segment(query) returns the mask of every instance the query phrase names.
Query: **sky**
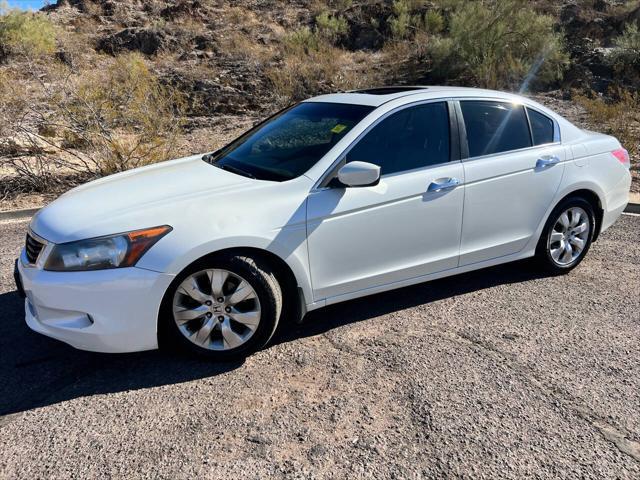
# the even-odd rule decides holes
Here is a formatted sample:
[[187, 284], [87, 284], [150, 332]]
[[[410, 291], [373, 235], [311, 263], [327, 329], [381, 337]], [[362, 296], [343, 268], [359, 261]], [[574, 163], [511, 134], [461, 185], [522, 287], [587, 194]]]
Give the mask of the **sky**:
[[[45, 4], [45, 0], [5, 0], [10, 8], [18, 8], [27, 10], [28, 9], [36, 10], [40, 8]], [[55, 1], [51, 1], [48, 3], [55, 3]]]

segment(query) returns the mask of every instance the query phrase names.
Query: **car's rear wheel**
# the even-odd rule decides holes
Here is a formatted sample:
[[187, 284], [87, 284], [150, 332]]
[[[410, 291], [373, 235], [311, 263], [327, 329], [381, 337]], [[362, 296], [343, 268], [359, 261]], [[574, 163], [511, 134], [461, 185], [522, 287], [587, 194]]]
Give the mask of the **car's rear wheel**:
[[589, 202], [579, 197], [570, 197], [559, 204], [551, 213], [543, 231], [537, 249], [537, 257], [542, 266], [552, 273], [566, 273], [573, 269], [582, 261], [589, 249], [592, 242], [596, 224], [593, 208]]
[[264, 346], [272, 337], [277, 327], [282, 308], [282, 297], [280, 285], [268, 266], [257, 260], [246, 256], [226, 256], [193, 265], [176, 278], [166, 295], [162, 307], [160, 322], [166, 338], [163, 343], [169, 343], [218, 360], [229, 360], [244, 357]]

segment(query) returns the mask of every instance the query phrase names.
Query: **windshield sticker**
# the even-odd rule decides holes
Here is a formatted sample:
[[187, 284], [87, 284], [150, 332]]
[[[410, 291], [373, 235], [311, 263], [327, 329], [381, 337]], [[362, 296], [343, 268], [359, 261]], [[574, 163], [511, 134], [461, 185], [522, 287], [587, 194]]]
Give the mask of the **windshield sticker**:
[[338, 124], [330, 131], [333, 133], [338, 134], [344, 131], [347, 127], [346, 125], [342, 124]]

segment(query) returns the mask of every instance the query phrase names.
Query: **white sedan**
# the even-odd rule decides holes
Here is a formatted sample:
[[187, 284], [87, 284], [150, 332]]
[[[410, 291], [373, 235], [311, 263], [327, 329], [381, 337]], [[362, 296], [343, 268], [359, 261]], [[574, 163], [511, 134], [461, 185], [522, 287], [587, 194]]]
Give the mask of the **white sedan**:
[[631, 180], [629, 155], [613, 137], [580, 129], [552, 111], [527, 98], [494, 91], [448, 87], [400, 87], [365, 90], [318, 96], [281, 111], [218, 151], [153, 165], [104, 178], [73, 189], [34, 215], [16, 270], [17, 287], [25, 296], [26, 321], [32, 329], [81, 349], [106, 352], [126, 352], [153, 349], [164, 344], [181, 346], [219, 360], [244, 356], [268, 343], [282, 317], [302, 318], [306, 312], [331, 304], [455, 274], [534, 256], [552, 273], [566, 273], [581, 262], [593, 241], [617, 219], [627, 204]]

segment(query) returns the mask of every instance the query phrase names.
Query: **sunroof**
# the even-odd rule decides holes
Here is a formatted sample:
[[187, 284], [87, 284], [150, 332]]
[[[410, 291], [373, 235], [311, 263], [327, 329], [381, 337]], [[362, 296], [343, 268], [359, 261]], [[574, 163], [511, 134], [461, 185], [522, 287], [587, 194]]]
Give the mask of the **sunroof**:
[[398, 86], [396, 87], [381, 87], [368, 89], [358, 90], [353, 91], [352, 93], [368, 94], [375, 95], [387, 95], [405, 92], [417, 90], [423, 90], [427, 87], [407, 86]]

